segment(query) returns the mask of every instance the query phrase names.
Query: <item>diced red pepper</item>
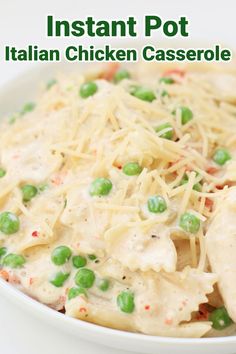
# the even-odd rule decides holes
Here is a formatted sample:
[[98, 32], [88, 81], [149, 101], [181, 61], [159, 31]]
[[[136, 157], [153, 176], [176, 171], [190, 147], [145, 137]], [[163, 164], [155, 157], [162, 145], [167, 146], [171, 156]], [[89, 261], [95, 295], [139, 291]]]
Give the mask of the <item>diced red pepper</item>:
[[214, 173], [218, 172], [218, 168], [214, 167], [215, 166], [211, 166], [207, 168], [206, 171], [208, 174], [216, 174]]
[[206, 198], [205, 201], [205, 205], [211, 212], [214, 204], [214, 203], [212, 199]]
[[9, 281], [9, 273], [5, 270], [1, 269], [3, 270], [0, 270], [0, 277], [6, 281]]
[[32, 237], [39, 237], [39, 232], [35, 230], [35, 231], [32, 232]]
[[106, 70], [101, 74], [100, 78], [105, 80], [110, 81], [112, 80], [115, 74], [119, 69], [120, 68], [120, 64], [118, 63], [109, 63]]
[[87, 312], [87, 309], [85, 307], [81, 307], [79, 310], [79, 312], [83, 313], [81, 312]]
[[185, 76], [186, 72], [183, 70], [179, 69], [175, 68], [177, 69], [171, 69], [164, 72], [162, 76], [165, 77], [171, 76], [173, 75], [180, 76], [181, 78]]
[[207, 308], [205, 304], [200, 304], [199, 306], [199, 310], [197, 315], [196, 318], [198, 320], [208, 320], [209, 314], [209, 310], [208, 312]]
[[122, 165], [117, 163], [114, 163], [114, 166], [119, 169], [122, 169]]
[[233, 182], [229, 181], [228, 182], [221, 185], [216, 185], [216, 188], [220, 190], [224, 189], [224, 187], [230, 187], [234, 185]]
[[63, 184], [65, 178], [67, 174], [67, 171], [63, 171], [58, 173], [51, 179], [51, 181], [54, 185], [58, 186], [62, 184]]
[[170, 325], [172, 325], [173, 321], [174, 320], [170, 318], [166, 318], [165, 320], [165, 324]]

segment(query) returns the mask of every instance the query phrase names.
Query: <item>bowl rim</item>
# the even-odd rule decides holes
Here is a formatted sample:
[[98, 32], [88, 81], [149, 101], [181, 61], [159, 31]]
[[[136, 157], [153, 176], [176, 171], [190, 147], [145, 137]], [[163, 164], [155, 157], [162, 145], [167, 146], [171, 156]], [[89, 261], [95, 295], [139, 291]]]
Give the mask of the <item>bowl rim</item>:
[[[187, 344], [203, 345], [218, 344], [228, 344], [232, 343], [236, 344], [236, 335], [231, 336], [213, 337], [189, 338], [167, 337], [150, 335], [134, 332], [130, 332], [97, 325], [97, 324], [84, 321], [67, 316], [32, 298], [17, 288], [0, 278], [0, 293], [2, 292], [6, 299], [9, 295], [16, 303], [20, 301], [20, 303], [28, 312], [32, 309], [35, 317], [39, 317], [40, 313], [44, 319], [50, 320], [55, 323], [60, 327], [64, 325], [70, 327], [80, 329], [97, 334], [106, 335], [116, 337], [116, 339], [131, 340], [138, 342], [142, 342], [155, 344], [174, 344], [178, 345]], [[25, 75], [36, 74], [44, 71], [47, 72], [53, 65], [57, 68], [63, 67], [63, 66], [68, 63], [62, 62], [54, 64], [50, 63], [46, 65], [41, 63], [37, 64], [30, 68], [24, 69], [21, 73], [17, 74], [12, 78], [0, 85], [0, 97], [7, 91], [11, 90], [12, 86], [19, 80], [19, 82], [24, 82]], [[78, 65], [86, 66], [91, 63], [78, 63]]]
[[116, 339], [121, 339], [125, 340], [128, 339], [136, 342], [148, 342], [154, 344], [178, 344], [176, 345], [189, 344], [203, 345], [213, 344], [236, 343], [236, 336], [232, 336], [193, 338], [179, 338], [173, 337], [153, 336], [140, 333], [131, 332], [109, 328], [92, 323], [73, 318], [63, 314], [43, 304], [24, 293], [4, 280], [0, 278], [0, 293], [2, 292], [5, 298], [9, 295], [12, 300], [23, 305], [25, 310], [28, 312], [32, 309], [35, 317], [37, 317], [41, 314], [44, 318], [44, 319], [57, 324], [57, 326], [71, 326], [78, 330], [82, 328], [86, 331], [98, 334], [116, 337]]

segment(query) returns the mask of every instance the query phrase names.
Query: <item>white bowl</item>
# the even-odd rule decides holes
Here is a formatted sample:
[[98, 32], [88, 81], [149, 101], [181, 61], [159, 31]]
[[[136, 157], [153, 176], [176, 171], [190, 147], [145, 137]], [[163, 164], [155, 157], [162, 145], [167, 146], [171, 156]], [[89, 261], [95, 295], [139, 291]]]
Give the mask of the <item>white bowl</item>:
[[[49, 332], [54, 327], [58, 332], [58, 336], [70, 345], [72, 335], [76, 341], [81, 338], [115, 348], [132, 351], [137, 353], [154, 354], [197, 354], [201, 353], [208, 354], [233, 354], [236, 350], [236, 336], [212, 338], [190, 339], [184, 339], [160, 337], [151, 336], [115, 330], [99, 326], [71, 318], [55, 311], [41, 304], [22, 293], [4, 281], [0, 279], [0, 298], [5, 297], [10, 307], [17, 307], [22, 311], [22, 315], [24, 319], [24, 325], [28, 321], [30, 328], [36, 328], [39, 321], [43, 326], [43, 332]], [[80, 70], [89, 64], [71, 65], [60, 63], [59, 64], [38, 66], [34, 69], [27, 72], [3, 87], [0, 91], [0, 116], [17, 110], [27, 101], [34, 98], [37, 93], [39, 83], [47, 80], [55, 75], [55, 73], [61, 70]], [[39, 340], [43, 339], [43, 334], [38, 336]], [[53, 348], [53, 343], [48, 343], [49, 347]], [[68, 353], [70, 351], [68, 346]]]

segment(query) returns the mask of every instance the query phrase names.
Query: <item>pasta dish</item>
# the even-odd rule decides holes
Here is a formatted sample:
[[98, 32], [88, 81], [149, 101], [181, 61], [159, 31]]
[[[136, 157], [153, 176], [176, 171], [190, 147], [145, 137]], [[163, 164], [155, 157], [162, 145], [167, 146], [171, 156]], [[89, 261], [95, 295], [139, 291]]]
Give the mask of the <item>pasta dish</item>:
[[37, 101], [27, 103], [17, 112], [1, 119], [0, 149], [0, 276], [39, 302], [74, 318], [116, 329], [158, 336], [181, 337], [225, 336], [235, 334], [236, 310], [236, 118], [236, 69], [229, 65], [213, 64], [184, 64], [180, 66], [137, 63], [126, 68], [111, 64], [71, 75], [60, 75], [42, 86]]

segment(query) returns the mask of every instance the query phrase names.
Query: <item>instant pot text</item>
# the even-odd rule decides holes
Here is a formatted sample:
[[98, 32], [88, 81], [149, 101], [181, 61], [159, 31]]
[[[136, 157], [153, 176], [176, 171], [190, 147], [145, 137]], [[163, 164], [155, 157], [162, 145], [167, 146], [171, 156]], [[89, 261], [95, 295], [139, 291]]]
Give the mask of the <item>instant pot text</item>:
[[[24, 48], [18, 48], [15, 46], [5, 46], [5, 61], [44, 61], [57, 62], [63, 60], [71, 62], [82, 62], [89, 61], [102, 62], [107, 61], [130, 62], [135, 62], [139, 60], [147, 61], [166, 62], [171, 62], [175, 61], [179, 62], [188, 61], [195, 62], [230, 61], [232, 58], [232, 51], [227, 48], [222, 48], [218, 43], [209, 48], [162, 48], [157, 45], [156, 38], [170, 37], [184, 38], [189, 37], [189, 21], [185, 16], [181, 16], [177, 19], [170, 19], [166, 20], [156, 15], [147, 15], [143, 17], [142, 33], [138, 33], [138, 20], [131, 16], [121, 20], [97, 20], [90, 16], [84, 19], [69, 20], [57, 19], [52, 15], [46, 16], [46, 34], [48, 38], [64, 37], [62, 38], [73, 37], [77, 38], [77, 43], [62, 49], [54, 48], [41, 48], [37, 45], [31, 44]], [[133, 47], [119, 47], [105, 44], [99, 47], [92, 43], [86, 46], [78, 42], [81, 37], [87, 37], [91, 38], [102, 37], [133, 38]], [[155, 40], [145, 45], [139, 51], [136, 47], [134, 38], [141, 35], [148, 39], [155, 38]]]

